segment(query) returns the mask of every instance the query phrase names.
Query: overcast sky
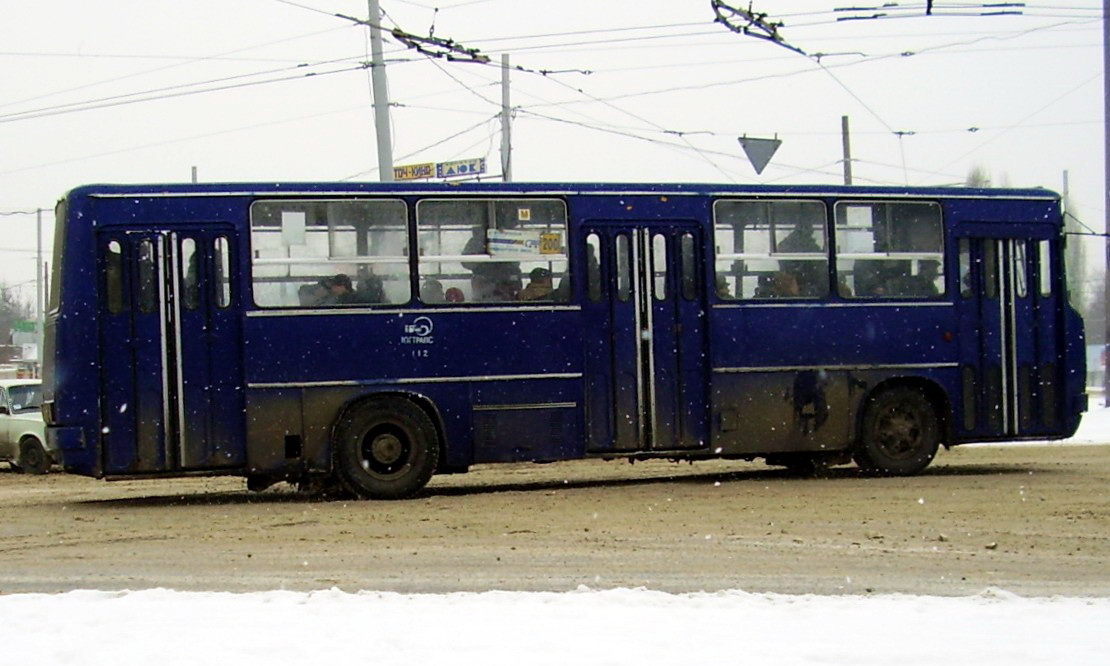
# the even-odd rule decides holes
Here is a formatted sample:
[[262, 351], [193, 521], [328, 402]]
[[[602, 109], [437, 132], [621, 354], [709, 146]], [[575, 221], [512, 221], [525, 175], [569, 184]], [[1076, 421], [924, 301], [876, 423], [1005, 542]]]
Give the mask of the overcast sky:
[[[1065, 170], [1076, 213], [1100, 232], [1104, 223], [1102, 40], [1101, 3], [1094, 0], [1034, 0], [1016, 16], [977, 16], [974, 3], [947, 2], [937, 15], [925, 17], [924, 2], [907, 2], [878, 19], [841, 21], [877, 12], [834, 12], [857, 2], [756, 0], [754, 10], [768, 12], [782, 40], [796, 49], [730, 31], [715, 19], [711, 0], [381, 0], [384, 26], [450, 41], [492, 59], [488, 65], [425, 56], [390, 38], [385, 41], [396, 165], [486, 156], [493, 180], [499, 173], [500, 55], [511, 55], [512, 73], [513, 180], [762, 183], [841, 183], [841, 115], [850, 116], [856, 184], [959, 184], [976, 165], [991, 173], [996, 184], [1062, 189]], [[369, 11], [364, 0], [114, 0], [110, 2], [0, 0], [0, 281], [10, 285], [34, 280], [35, 215], [20, 212], [44, 208], [47, 233], [53, 227], [53, 203], [71, 187], [95, 182], [188, 182], [194, 165], [201, 181], [378, 180], [375, 145], [365, 28], [336, 14], [365, 20]], [[760, 176], [755, 173], [736, 140], [740, 136], [782, 139], [783, 145]]]

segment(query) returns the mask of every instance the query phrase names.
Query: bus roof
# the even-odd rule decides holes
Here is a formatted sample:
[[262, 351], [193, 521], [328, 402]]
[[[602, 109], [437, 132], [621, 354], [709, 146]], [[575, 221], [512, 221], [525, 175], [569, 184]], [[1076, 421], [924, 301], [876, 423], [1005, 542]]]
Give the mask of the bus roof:
[[449, 193], [516, 195], [549, 195], [602, 194], [672, 196], [832, 196], [919, 197], [1059, 200], [1060, 194], [1044, 188], [996, 188], [816, 185], [717, 184], [695, 183], [570, 183], [548, 182], [475, 182], [455, 183], [407, 182], [315, 182], [119, 184], [92, 184], [75, 188], [67, 194], [67, 198], [112, 198], [132, 196], [154, 197], [205, 196], [278, 196], [365, 195], [379, 193], [434, 196]]

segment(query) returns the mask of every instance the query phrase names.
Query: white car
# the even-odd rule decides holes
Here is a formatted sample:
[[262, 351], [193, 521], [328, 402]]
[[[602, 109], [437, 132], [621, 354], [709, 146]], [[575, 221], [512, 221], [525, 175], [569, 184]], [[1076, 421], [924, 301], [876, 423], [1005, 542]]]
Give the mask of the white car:
[[39, 474], [47, 472], [54, 461], [54, 456], [46, 449], [45, 426], [41, 412], [42, 402], [41, 381], [36, 379], [2, 379], [0, 383], [0, 461], [10, 461], [17, 470], [28, 473]]

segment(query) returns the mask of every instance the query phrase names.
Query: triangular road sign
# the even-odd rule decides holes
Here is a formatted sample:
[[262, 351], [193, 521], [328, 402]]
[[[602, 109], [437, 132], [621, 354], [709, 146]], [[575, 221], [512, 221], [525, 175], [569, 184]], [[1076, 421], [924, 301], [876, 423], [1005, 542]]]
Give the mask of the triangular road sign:
[[781, 144], [781, 140], [775, 139], [767, 139], [749, 138], [745, 136], [738, 138], [739, 142], [749, 159], [757, 174], [761, 174], [764, 169]]

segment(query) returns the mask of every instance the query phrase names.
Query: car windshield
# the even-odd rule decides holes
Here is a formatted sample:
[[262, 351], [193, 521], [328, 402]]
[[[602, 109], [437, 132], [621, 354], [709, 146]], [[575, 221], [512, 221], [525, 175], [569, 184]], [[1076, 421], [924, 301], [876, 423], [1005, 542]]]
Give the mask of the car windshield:
[[14, 413], [37, 411], [41, 410], [42, 404], [42, 395], [40, 385], [24, 385], [20, 386], [11, 386], [8, 390], [12, 407]]

